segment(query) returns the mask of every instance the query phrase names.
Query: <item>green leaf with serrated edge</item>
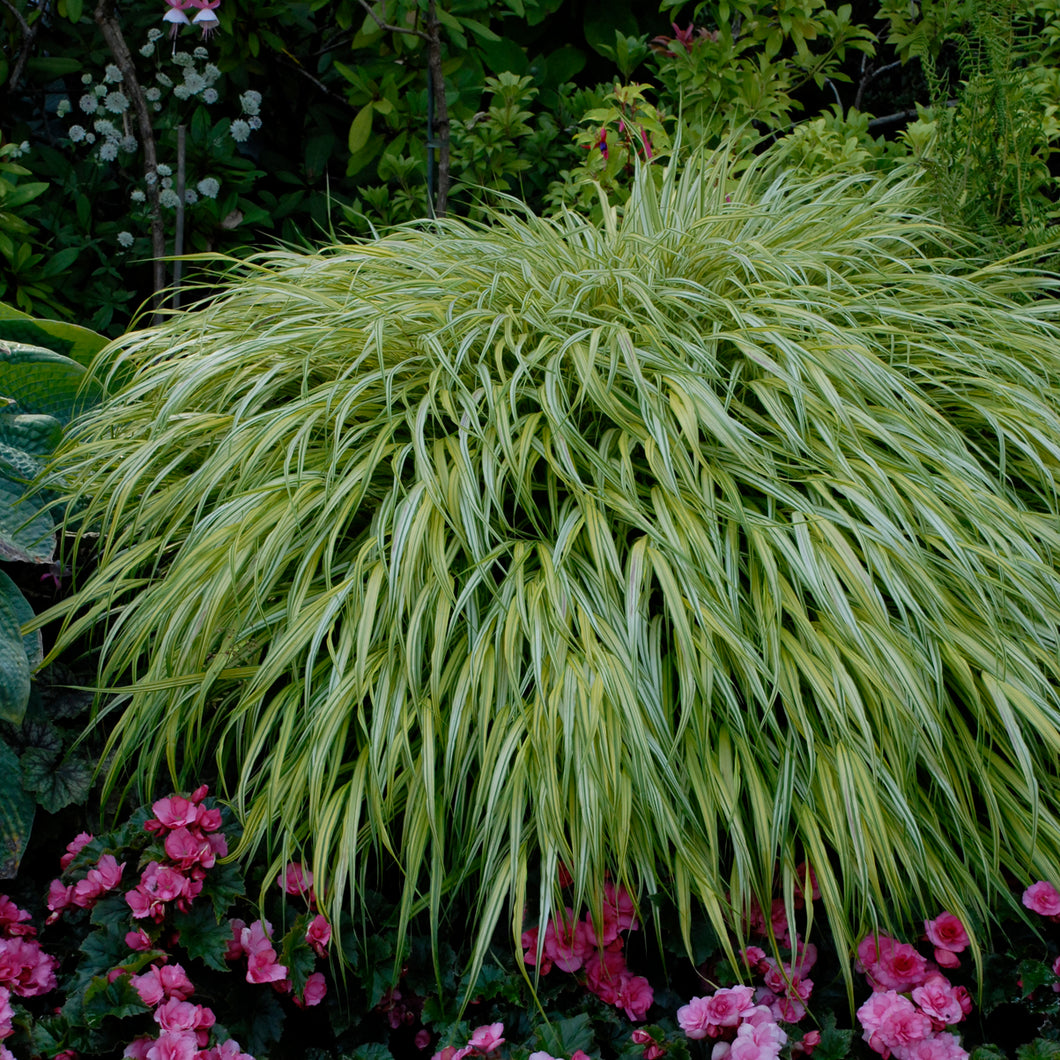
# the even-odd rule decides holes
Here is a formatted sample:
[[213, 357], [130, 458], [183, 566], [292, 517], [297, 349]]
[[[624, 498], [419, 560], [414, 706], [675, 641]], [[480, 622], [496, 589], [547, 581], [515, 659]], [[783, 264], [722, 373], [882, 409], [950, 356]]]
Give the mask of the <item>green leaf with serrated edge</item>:
[[22, 637], [20, 624], [12, 608], [6, 599], [0, 596], [0, 719], [16, 724], [22, 721], [29, 698], [31, 683], [30, 667]]
[[273, 991], [265, 989], [251, 993], [252, 1000], [242, 1018], [238, 1020], [231, 1020], [229, 1025], [233, 1035], [240, 1043], [244, 1051], [254, 1056], [270, 1056], [271, 1046], [281, 1037], [284, 1018], [284, 1013]]
[[68, 805], [84, 802], [91, 788], [94, 774], [94, 766], [88, 759], [76, 754], [68, 754], [44, 776], [36, 776], [34, 790], [39, 803], [48, 813], [54, 813]]
[[357, 1046], [345, 1055], [351, 1060], [393, 1060], [393, 1055], [390, 1049], [386, 1044], [378, 1042], [369, 1042]]
[[198, 958], [214, 970], [224, 972], [231, 969], [224, 957], [228, 943], [233, 938], [229, 920], [217, 918], [211, 906], [200, 898], [193, 902], [187, 912], [175, 914], [174, 925], [180, 934], [180, 943], [192, 958]]
[[[12, 579], [4, 572], [0, 570], [0, 597], [10, 608], [19, 626], [22, 627], [34, 619], [35, 615], [32, 607]], [[41, 633], [37, 631], [22, 636], [22, 641], [28, 664], [31, 670], [37, 667], [43, 659]]]
[[985, 1044], [976, 1048], [971, 1052], [969, 1060], [1007, 1060], [1006, 1054], [996, 1046], [989, 1044]]
[[1022, 996], [1026, 998], [1037, 989], [1044, 986], [1053, 984], [1056, 980], [1056, 975], [1048, 965], [1042, 961], [1028, 960], [1022, 960], [1018, 966], [1017, 975], [1021, 983]]
[[813, 1052], [814, 1056], [824, 1058], [824, 1060], [845, 1060], [849, 1055], [854, 1032], [850, 1030], [837, 1029], [835, 1013], [827, 1013], [820, 1022], [821, 1041]]
[[[122, 893], [114, 892], [99, 899], [91, 911], [90, 920], [92, 924], [105, 927], [112, 923], [124, 925], [126, 931], [132, 929], [135, 922], [132, 917], [131, 910]], [[130, 885], [137, 875], [133, 866], [127, 863], [123, 875], [123, 882]]]
[[554, 1056], [570, 1056], [577, 1050], [587, 1051], [592, 1048], [593, 1034], [590, 1018], [587, 1013], [580, 1013], [575, 1016], [556, 1021], [550, 1024], [536, 1028], [536, 1038], [539, 1043], [539, 1047]]
[[288, 968], [288, 977], [291, 981], [293, 993], [299, 996], [304, 991], [305, 983], [309, 976], [315, 970], [316, 956], [314, 952], [305, 940], [308, 918], [304, 915], [299, 915], [290, 929], [274, 947], [278, 952], [278, 962]]
[[120, 976], [112, 982], [105, 976], [97, 976], [91, 980], [84, 997], [83, 1008], [86, 1021], [90, 1027], [98, 1027], [107, 1016], [118, 1018], [142, 1014], [149, 1008], [143, 1002], [127, 976]]
[[4, 740], [0, 740], [0, 879], [10, 879], [15, 877], [31, 831], [36, 808], [34, 799], [23, 789], [19, 758]]
[[1060, 1056], [1060, 1042], [1042, 1038], [1038, 1038], [1031, 1042], [1020, 1046], [1016, 1052], [1018, 1060], [1057, 1060]]
[[24, 498], [24, 487], [0, 475], [0, 559], [33, 563], [47, 563], [52, 561], [54, 553], [54, 523], [50, 514], [33, 500]]
[[233, 903], [245, 894], [245, 886], [242, 874], [237, 864], [233, 862], [217, 863], [209, 872], [209, 884], [208, 891], [216, 918], [220, 920], [226, 918]]
[[90, 978], [106, 974], [114, 968], [124, 963], [124, 959], [132, 954], [124, 939], [127, 928], [124, 921], [112, 921], [90, 932], [85, 936], [80, 945], [81, 962], [77, 970]]

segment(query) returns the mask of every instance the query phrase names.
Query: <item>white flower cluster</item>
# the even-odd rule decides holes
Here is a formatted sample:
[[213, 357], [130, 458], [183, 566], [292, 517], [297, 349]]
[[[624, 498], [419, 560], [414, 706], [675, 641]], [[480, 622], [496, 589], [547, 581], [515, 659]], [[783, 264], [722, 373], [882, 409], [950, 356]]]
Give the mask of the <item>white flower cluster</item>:
[[197, 187], [198, 192], [205, 198], [216, 199], [220, 189], [220, 183], [216, 178], [210, 177], [206, 177], [198, 182]]
[[129, 231], [122, 231], [117, 234], [117, 242], [124, 248], [128, 248], [132, 246], [134, 242], [134, 237]]

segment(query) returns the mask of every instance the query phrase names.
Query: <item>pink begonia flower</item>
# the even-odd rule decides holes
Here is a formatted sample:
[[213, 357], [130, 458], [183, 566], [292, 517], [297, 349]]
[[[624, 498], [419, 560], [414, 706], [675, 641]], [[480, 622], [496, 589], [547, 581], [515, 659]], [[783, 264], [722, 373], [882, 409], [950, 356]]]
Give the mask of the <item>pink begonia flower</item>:
[[10, 990], [4, 987], [0, 987], [0, 1039], [6, 1038], [13, 1033], [13, 1029], [12, 1025], [14, 1017], [14, 1011], [10, 1001], [11, 994]]
[[243, 1053], [240, 1048], [239, 1043], [233, 1039], [229, 1039], [215, 1047], [216, 1060], [255, 1060], [250, 1054]]
[[623, 1011], [630, 1020], [637, 1021], [644, 1020], [654, 998], [653, 988], [645, 977], [632, 975], [627, 975], [620, 978], [615, 999], [612, 1003]]
[[21, 997], [34, 997], [48, 992], [56, 986], [56, 976], [57, 960], [44, 952], [37, 940], [20, 937], [0, 940], [0, 985]]
[[904, 992], [921, 983], [928, 975], [927, 961], [913, 946], [883, 935], [876, 937], [869, 934], [859, 945], [857, 953], [857, 964], [869, 979], [873, 990]]
[[546, 928], [543, 950], [555, 966], [566, 972], [574, 972], [581, 968], [595, 945], [591, 931], [583, 921], [575, 920], [572, 910], [568, 907], [565, 911], [565, 918], [554, 917]]
[[416, 1034], [414, 1040], [414, 1044], [418, 1050], [422, 1051], [429, 1047], [431, 1040], [431, 1033], [425, 1028], [421, 1028]]
[[197, 1036], [192, 1032], [163, 1032], [155, 1042], [147, 1050], [147, 1060], [194, 1060], [199, 1050]]
[[181, 1000], [173, 997], [155, 1007], [153, 1018], [164, 1031], [199, 1031], [213, 1026], [216, 1020], [214, 1013], [208, 1007]]
[[761, 973], [764, 969], [763, 963], [766, 959], [766, 954], [764, 950], [756, 946], [749, 946], [740, 953], [743, 960], [752, 972]]
[[36, 936], [36, 929], [30, 922], [31, 914], [27, 911], [21, 909], [6, 895], [0, 895], [0, 936], [6, 937], [23, 936]]
[[64, 885], [60, 879], [53, 879], [49, 886], [47, 905], [48, 909], [52, 911], [52, 915], [48, 917], [46, 923], [50, 924], [55, 922], [59, 917], [63, 909], [67, 908], [72, 902], [74, 891], [73, 885]]
[[909, 1045], [894, 1054], [900, 1060], [968, 1060], [969, 1053], [963, 1049], [957, 1036], [951, 1033], [936, 1033]]
[[462, 1060], [474, 1050], [469, 1046], [465, 1046], [459, 1049], [454, 1046], [447, 1046], [440, 1051], [433, 1054], [431, 1060]]
[[504, 1025], [501, 1021], [492, 1024], [481, 1026], [475, 1029], [469, 1040], [468, 1045], [485, 1053], [493, 1052], [506, 1040], [503, 1036]]
[[[526, 965], [537, 966], [538, 945], [539, 937], [539, 929], [535, 927], [523, 932], [521, 936], [521, 944], [523, 951], [523, 960]], [[542, 951], [539, 969], [540, 974], [545, 975], [550, 971], [553, 965], [551, 959]]]
[[277, 878], [277, 883], [288, 895], [297, 896], [310, 893], [313, 882], [313, 873], [304, 868], [303, 864], [299, 862], [292, 862], [287, 865], [283, 874]]
[[776, 1060], [787, 1041], [787, 1035], [776, 1023], [764, 1021], [756, 1025], [746, 1023], [740, 1024], [728, 1055], [731, 1060]]
[[966, 949], [970, 941], [967, 932], [959, 918], [950, 912], [944, 912], [932, 920], [925, 920], [924, 924], [927, 937], [934, 947], [954, 953], [959, 953]]
[[791, 1052], [793, 1058], [802, 1057], [808, 1057], [812, 1056], [814, 1050], [821, 1041], [821, 1033], [817, 1030], [811, 1030], [806, 1032], [800, 1042], [794, 1043], [792, 1047]]
[[590, 955], [585, 964], [587, 985], [590, 991], [609, 1004], [617, 1004], [617, 993], [620, 980], [629, 973], [621, 949], [610, 949], [602, 951], [596, 950]]
[[138, 1037], [131, 1042], [125, 1049], [122, 1055], [129, 1060], [147, 1060], [147, 1053], [149, 1048], [156, 1043], [154, 1038]]
[[631, 1033], [631, 1040], [636, 1044], [645, 1045], [653, 1043], [654, 1039], [650, 1033], [644, 1029], [636, 1028]]
[[1045, 881], [1038, 881], [1026, 889], [1022, 897], [1022, 904], [1027, 908], [1043, 916], [1052, 917], [1060, 916], [1060, 895], [1052, 884]]
[[332, 934], [331, 927], [323, 915], [317, 914], [309, 924], [306, 933], [306, 940], [319, 957], [324, 957]]
[[912, 999], [931, 1020], [935, 1030], [941, 1030], [944, 1026], [956, 1023], [962, 1020], [966, 1013], [962, 1006], [960, 998], [948, 980], [943, 975], [932, 975], [912, 991]]
[[[147, 821], [144, 826], [147, 831], [160, 834], [180, 827], [194, 824], [200, 817], [200, 807], [194, 798], [189, 799], [175, 794], [152, 803], [152, 809], [156, 817]], [[172, 9], [181, 13], [190, 5], [190, 0], [166, 0]], [[189, 24], [186, 14], [183, 18], [183, 24]]]
[[144, 974], [132, 976], [130, 982], [139, 995], [144, 1004], [153, 1007], [165, 1000], [174, 999], [184, 1001], [194, 993], [194, 987], [180, 964], [171, 965], [151, 965]]
[[152, 943], [150, 938], [142, 928], [126, 933], [124, 940], [127, 946], [131, 949], [138, 952], [151, 948]]
[[248, 962], [247, 981], [253, 983], [273, 983], [285, 980], [288, 974], [288, 968], [277, 963], [277, 955], [271, 944], [269, 936], [271, 925], [258, 919], [241, 931], [240, 942], [247, 955]]
[[60, 866], [61, 870], [65, 870], [72, 862], [80, 851], [95, 837], [90, 834], [81, 831], [66, 847], [67, 853], [60, 858]]
[[732, 988], [722, 988], [709, 997], [692, 998], [688, 1004], [678, 1009], [677, 1016], [678, 1023], [690, 1039], [700, 1039], [719, 1036], [721, 1027], [736, 1027], [743, 1016], [754, 1008], [753, 989], [748, 986], [737, 986]]
[[918, 1010], [910, 1000], [892, 990], [873, 993], [857, 1012], [857, 1016], [863, 1027], [863, 1038], [872, 1050], [887, 1058], [892, 1052], [897, 1053], [907, 1046], [928, 1036], [933, 1030], [930, 1018]]
[[232, 933], [232, 937], [228, 942], [224, 960], [229, 961], [241, 958], [246, 952], [242, 944], [242, 932], [248, 928], [245, 922], [237, 918], [232, 918], [229, 922]]
[[545, 1051], [540, 1050], [530, 1054], [527, 1060], [558, 1060], [555, 1058]]
[[327, 984], [322, 972], [314, 972], [307, 978], [301, 999], [295, 998], [296, 1003], [303, 1007], [311, 1007], [320, 1003], [327, 994]]

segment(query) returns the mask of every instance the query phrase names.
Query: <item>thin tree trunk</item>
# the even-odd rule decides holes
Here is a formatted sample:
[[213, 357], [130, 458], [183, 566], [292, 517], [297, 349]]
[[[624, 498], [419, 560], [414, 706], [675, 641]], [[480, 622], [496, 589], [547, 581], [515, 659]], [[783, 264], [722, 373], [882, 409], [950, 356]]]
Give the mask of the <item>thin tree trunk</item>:
[[445, 83], [442, 71], [441, 42], [440, 35], [441, 27], [437, 18], [435, 0], [429, 0], [428, 9], [427, 31], [428, 65], [431, 75], [430, 82], [434, 106], [434, 117], [433, 128], [429, 130], [429, 137], [438, 144], [438, 163], [436, 200], [434, 204], [435, 216], [440, 218], [445, 216], [450, 182], [450, 129], [445, 94]]

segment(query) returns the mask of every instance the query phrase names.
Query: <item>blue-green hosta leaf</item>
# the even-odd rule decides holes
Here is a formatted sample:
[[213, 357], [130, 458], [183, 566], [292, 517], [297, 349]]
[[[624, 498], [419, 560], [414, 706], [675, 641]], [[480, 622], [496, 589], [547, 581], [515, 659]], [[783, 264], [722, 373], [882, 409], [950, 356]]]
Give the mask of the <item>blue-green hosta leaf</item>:
[[89, 329], [63, 321], [51, 320], [38, 320], [8, 305], [0, 304], [0, 338], [10, 342], [46, 348], [71, 359], [86, 367], [107, 342], [105, 337]]
[[[32, 607], [12, 579], [4, 572], [0, 570], [0, 599], [9, 606], [20, 628], [31, 621], [36, 616]], [[35, 631], [23, 635], [22, 640], [30, 670], [35, 669], [41, 662], [43, 657], [41, 632]]]
[[18, 412], [53, 416], [65, 425], [93, 396], [80, 396], [79, 392], [86, 373], [85, 368], [70, 358], [43, 347], [0, 340], [0, 395], [15, 399]]
[[32, 499], [24, 498], [24, 486], [0, 474], [0, 559], [36, 563], [47, 563], [52, 561], [54, 554], [54, 523], [50, 514]]
[[35, 813], [35, 801], [23, 788], [19, 759], [12, 748], [0, 739], [0, 879], [10, 879], [16, 876], [32, 826]]
[[[9, 598], [4, 594], [0, 594], [0, 719], [16, 724], [21, 723], [30, 697], [31, 681], [30, 657], [21, 633], [21, 624]], [[12, 582], [11, 588], [17, 591]]]

